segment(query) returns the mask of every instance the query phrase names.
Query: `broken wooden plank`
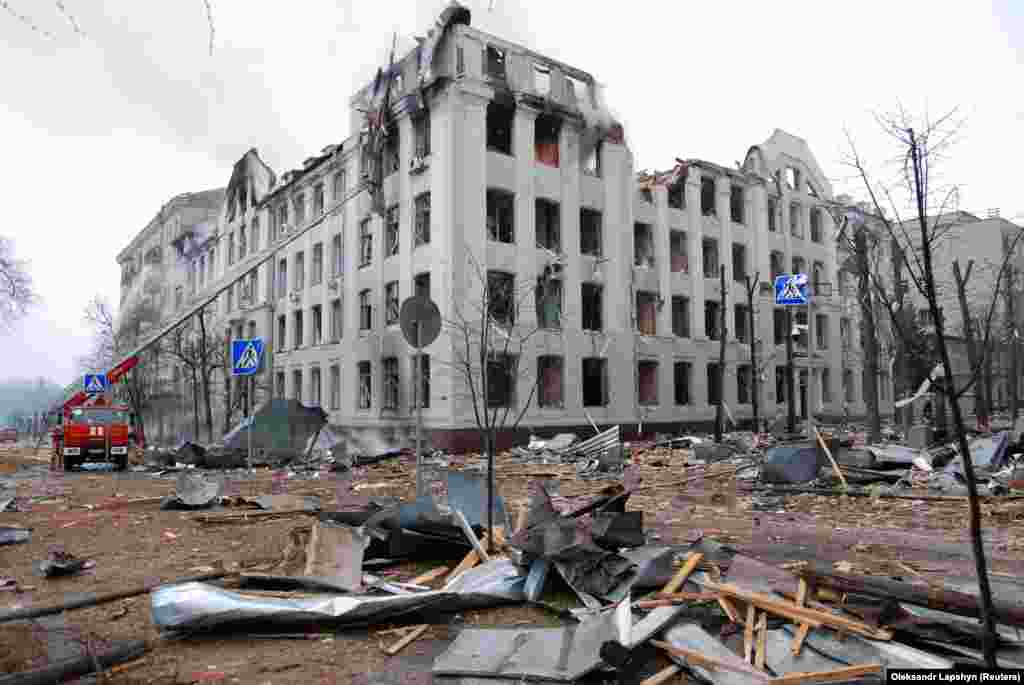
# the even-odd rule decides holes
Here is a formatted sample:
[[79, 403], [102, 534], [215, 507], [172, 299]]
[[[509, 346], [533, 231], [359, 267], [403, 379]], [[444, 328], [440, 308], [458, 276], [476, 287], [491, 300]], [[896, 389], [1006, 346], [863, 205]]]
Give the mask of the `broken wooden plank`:
[[667, 682], [680, 673], [682, 669], [677, 665], [673, 664], [663, 669], [657, 673], [647, 678], [640, 682], [640, 685], [662, 685]]
[[529, 511], [527, 506], [521, 506], [518, 515], [516, 525], [516, 530], [521, 531], [525, 529], [528, 518], [528, 511]]
[[670, 596], [647, 600], [638, 600], [633, 603], [634, 607], [642, 609], [649, 609], [676, 605], [689, 602], [701, 602], [716, 601], [721, 597], [713, 593], [677, 593]]
[[839, 466], [833, 457], [829, 448], [822, 437], [816, 426], [813, 428], [817, 440], [823, 449], [834, 471], [841, 482], [844, 489], [848, 488], [848, 484]]
[[491, 560], [486, 550], [485, 547], [477, 537], [465, 516], [461, 511], [453, 510], [453, 514], [458, 524], [461, 528], [482, 561], [486, 562]]
[[771, 679], [768, 685], [805, 685], [850, 680], [866, 675], [882, 673], [882, 667], [879, 663], [866, 665], [850, 666], [828, 671], [800, 673], [793, 673]]
[[753, 651], [754, 625], [755, 623], [756, 609], [754, 604], [748, 604], [746, 624], [744, 630], [744, 659], [747, 663], [751, 662]]
[[384, 650], [388, 656], [393, 656], [424, 634], [429, 628], [430, 624], [423, 624], [415, 627], [408, 633], [391, 646]]
[[766, 648], [767, 620], [767, 613], [762, 612], [756, 628], [757, 636], [754, 666], [760, 671], [765, 670]]
[[687, 558], [685, 563], [667, 585], [663, 589], [660, 594], [662, 596], [674, 594], [681, 588], [689, 576], [703, 559], [704, 555], [699, 553], [691, 553]]
[[727, 597], [719, 595], [717, 600], [723, 611], [732, 623], [741, 623], [737, 609]]
[[[811, 626], [806, 623], [801, 623], [794, 638], [791, 649], [793, 656], [799, 656], [804, 642], [809, 632]], [[799, 606], [805, 606], [809, 587], [807, 582], [802, 577], [799, 581], [798, 590], [795, 603]]]
[[[447, 575], [446, 582], [450, 581], [465, 571], [476, 566], [480, 562], [480, 557], [476, 550], [474, 549], [469, 552], [455, 568]], [[481, 541], [485, 545], [487, 544], [488, 536], [485, 534]]]
[[757, 672], [751, 667], [744, 669], [704, 655], [696, 651], [675, 646], [663, 641], [652, 640], [650, 644], [672, 655], [684, 658], [691, 664], [710, 670], [720, 669], [742, 674], [759, 679], [766, 683], [770, 682], [767, 674]]
[[424, 585], [435, 580], [449, 572], [449, 567], [443, 566], [431, 570], [412, 579], [408, 584], [415, 585]]

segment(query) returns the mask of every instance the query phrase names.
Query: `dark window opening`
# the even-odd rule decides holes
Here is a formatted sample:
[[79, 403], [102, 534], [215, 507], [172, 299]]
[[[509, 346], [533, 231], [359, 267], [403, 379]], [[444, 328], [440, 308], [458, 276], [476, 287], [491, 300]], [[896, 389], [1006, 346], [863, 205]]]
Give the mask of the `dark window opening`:
[[688, 260], [686, 238], [686, 233], [681, 231], [670, 231], [670, 255], [671, 271], [675, 273], [688, 273]]
[[673, 333], [676, 337], [683, 338], [690, 338], [690, 309], [689, 298], [681, 296], [672, 296], [672, 321]]
[[343, 329], [341, 298], [331, 300], [331, 319], [330, 323], [331, 329], [331, 341], [336, 342], [341, 341]]
[[538, 361], [538, 405], [543, 408], [560, 408], [564, 407], [563, 396], [563, 358], [558, 356], [539, 356]]
[[716, 363], [707, 364], [707, 377], [708, 399], [708, 405], [713, 406], [718, 404], [722, 396], [722, 380], [720, 372], [720, 365]]
[[362, 361], [358, 363], [358, 389], [357, 408], [365, 410], [371, 408], [372, 404], [372, 384], [371, 363], [368, 361]]
[[496, 242], [514, 243], [514, 194], [490, 188], [487, 192], [487, 225], [489, 239]]
[[368, 266], [372, 263], [373, 243], [373, 238], [371, 228], [371, 220], [368, 218], [362, 221], [359, 228], [360, 238], [360, 267]]
[[278, 318], [277, 343], [277, 351], [283, 351], [287, 350], [286, 325], [286, 316], [281, 314]]
[[658, 402], [658, 362], [654, 361], [645, 360], [638, 363], [638, 401], [640, 405], [656, 405]]
[[603, 161], [603, 141], [598, 141], [592, 146], [585, 150], [581, 166], [584, 173], [599, 177], [602, 175]]
[[502, 353], [491, 355], [487, 362], [487, 406], [491, 408], [513, 406], [515, 402], [515, 381], [517, 377], [516, 368], [516, 358], [512, 355]]
[[415, 212], [414, 223], [414, 247], [430, 242], [430, 219], [431, 199], [430, 192], [424, 192], [417, 196], [414, 201], [414, 208]]
[[425, 272], [417, 275], [414, 278], [413, 286], [415, 296], [420, 297], [425, 297], [429, 299], [431, 295], [431, 277], [429, 272]]
[[775, 308], [773, 311], [773, 319], [774, 345], [784, 345], [787, 332], [787, 317], [785, 308]]
[[294, 326], [293, 327], [293, 334], [294, 348], [297, 349], [303, 346], [303, 332], [304, 318], [302, 310], [298, 310], [293, 313]]
[[733, 243], [732, 248], [732, 260], [733, 280], [737, 282], [744, 283], [747, 275], [747, 252], [745, 244]]
[[691, 393], [690, 388], [692, 373], [692, 366], [690, 362], [681, 361], [674, 363], [673, 369], [674, 381], [674, 400], [676, 405], [680, 406], [689, 405], [691, 402]]
[[431, 151], [430, 141], [431, 131], [431, 122], [429, 110], [422, 110], [413, 120], [414, 142], [414, 156], [422, 158], [430, 155]]
[[320, 345], [323, 341], [323, 324], [322, 305], [314, 305], [312, 308], [312, 345]]
[[750, 404], [752, 395], [752, 366], [744, 364], [737, 367], [737, 404]]
[[813, 208], [810, 213], [810, 226], [811, 240], [814, 242], [821, 243], [823, 239], [822, 232], [821, 210], [817, 208]]
[[708, 338], [712, 340], [718, 340], [720, 335], [722, 335], [721, 314], [721, 306], [720, 302], [708, 299], [705, 303], [705, 328]]
[[556, 252], [560, 250], [560, 207], [558, 203], [545, 200], [536, 200], [536, 241], [539, 246]]
[[784, 256], [781, 252], [776, 251], [772, 251], [770, 255], [770, 264], [771, 276], [773, 283], [775, 278], [785, 273]]
[[703, 238], [702, 243], [703, 273], [705, 278], [717, 278], [719, 275], [720, 262], [718, 252], [718, 245], [716, 240], [711, 238]]
[[822, 368], [821, 379], [821, 385], [822, 403], [832, 403], [831, 380], [830, 368]]
[[800, 205], [796, 203], [792, 203], [790, 206], [790, 231], [792, 236], [802, 238], [801, 221], [800, 215], [801, 211]]
[[399, 130], [396, 124], [388, 127], [384, 141], [384, 152], [383, 156], [384, 164], [384, 175], [387, 176], [398, 171], [400, 164], [400, 145]]
[[656, 336], [657, 306], [658, 297], [656, 294], [647, 292], [638, 292], [636, 296], [636, 312], [637, 330], [641, 335]]
[[397, 255], [399, 250], [399, 210], [397, 205], [390, 207], [386, 212], [385, 221], [385, 257]]
[[560, 119], [552, 115], [541, 114], [535, 121], [535, 129], [534, 140], [536, 161], [549, 166], [558, 167], [560, 163], [559, 156], [559, 142], [561, 126]]
[[798, 310], [794, 316], [794, 328], [797, 332], [794, 342], [796, 347], [806, 350], [809, 341], [808, 326], [808, 319], [806, 310]]
[[592, 331], [603, 331], [603, 291], [601, 285], [590, 283], [584, 283], [581, 285], [582, 297], [582, 324], [583, 330]]
[[513, 127], [515, 108], [492, 102], [488, 104], [486, 117], [487, 137], [486, 145], [488, 149], [497, 152], [507, 155], [512, 155], [512, 143]]
[[399, 376], [398, 359], [395, 357], [389, 357], [381, 359], [382, 376], [383, 386], [382, 409], [397, 410], [399, 406]]
[[792, 274], [805, 274], [806, 263], [803, 257], [798, 256], [794, 256], [792, 260]]
[[744, 188], [733, 184], [730, 188], [730, 218], [733, 223], [741, 224], [745, 224], [745, 211]]
[[313, 285], [317, 285], [321, 283], [323, 279], [323, 243], [318, 243], [313, 246], [312, 269], [310, 276], [311, 284]]
[[315, 367], [311, 369], [310, 378], [310, 405], [316, 407], [321, 406], [322, 400], [322, 379], [320, 367]]
[[667, 197], [668, 205], [670, 208], [682, 210], [686, 208], [685, 197], [685, 183], [681, 181], [668, 187]]
[[815, 317], [815, 327], [816, 345], [818, 349], [823, 350], [828, 348], [829, 331], [828, 320], [828, 316], [825, 314], [817, 314]]
[[372, 312], [371, 295], [370, 290], [367, 289], [360, 292], [359, 296], [360, 318], [360, 330], [370, 330], [372, 327]]
[[701, 211], [703, 216], [716, 216], [717, 214], [715, 199], [715, 179], [708, 177], [702, 177], [701, 182]]
[[320, 217], [324, 212], [325, 206], [324, 183], [319, 183], [314, 187], [313, 196], [313, 213], [315, 217]]
[[582, 358], [582, 367], [583, 383], [582, 381], [583, 407], [589, 407], [606, 406], [608, 402], [607, 381], [607, 363], [605, 359], [599, 358]]
[[399, 296], [399, 285], [397, 281], [393, 281], [385, 284], [385, 321], [386, 325], [398, 324], [400, 307]]
[[602, 254], [602, 216], [601, 212], [587, 208], [581, 208], [580, 217], [580, 238], [581, 254], [600, 257]]
[[778, 217], [778, 201], [774, 198], [768, 197], [767, 208], [768, 230], [775, 233], [778, 229], [777, 221]]
[[487, 285], [488, 289], [487, 298], [489, 316], [500, 325], [509, 326], [513, 325], [515, 320], [514, 278], [512, 274], [490, 270], [487, 275]]
[[504, 50], [493, 46], [487, 46], [485, 53], [485, 74], [487, 78], [503, 81], [506, 79], [506, 54]]
[[535, 293], [535, 304], [537, 315], [538, 327], [544, 329], [561, 329], [562, 289], [562, 284], [560, 280], [541, 277], [538, 281]]
[[640, 223], [634, 223], [634, 262], [636, 266], [640, 266], [652, 268], [655, 262], [655, 254], [652, 225], [648, 224]]
[[775, 366], [775, 377], [776, 403], [782, 403], [786, 401], [786, 395], [787, 383], [786, 376], [788, 369], [786, 366]]
[[734, 324], [735, 336], [738, 341], [745, 343], [749, 342], [748, 333], [749, 314], [751, 310], [745, 305], [738, 304], [734, 306]]
[[301, 402], [303, 398], [302, 388], [303, 382], [303, 375], [301, 370], [294, 370], [292, 376], [292, 398]]

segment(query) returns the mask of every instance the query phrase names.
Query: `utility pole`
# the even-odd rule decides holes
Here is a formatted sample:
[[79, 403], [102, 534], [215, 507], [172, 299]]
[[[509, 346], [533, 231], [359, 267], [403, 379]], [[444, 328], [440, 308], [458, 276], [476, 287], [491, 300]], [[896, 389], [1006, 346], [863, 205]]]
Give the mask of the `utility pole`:
[[753, 429], [755, 433], [760, 433], [759, 398], [759, 374], [756, 347], [757, 343], [755, 327], [754, 304], [754, 294], [759, 281], [759, 272], [757, 271], [752, 282], [750, 276], [746, 276], [746, 285], [748, 308], [748, 329], [751, 363], [751, 379]]
[[715, 443], [721, 443], [723, 433], [724, 411], [724, 391], [726, 340], [727, 333], [726, 324], [726, 293], [724, 265], [720, 264], [720, 300], [719, 323], [719, 361], [717, 371], [717, 378], [718, 396], [716, 406], [715, 435]]

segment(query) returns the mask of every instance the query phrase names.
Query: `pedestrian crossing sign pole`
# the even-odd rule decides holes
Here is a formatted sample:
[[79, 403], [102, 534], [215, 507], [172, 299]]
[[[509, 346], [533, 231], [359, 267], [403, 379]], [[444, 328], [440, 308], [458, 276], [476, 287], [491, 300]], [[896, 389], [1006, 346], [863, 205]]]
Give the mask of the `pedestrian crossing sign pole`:
[[[232, 340], [232, 376], [250, 377], [256, 375], [262, 367], [264, 354], [264, 342], [262, 338]], [[247, 430], [247, 467], [252, 475], [252, 434], [255, 423], [255, 415], [251, 411], [252, 398], [250, 398], [250, 415], [246, 417], [248, 421]]]

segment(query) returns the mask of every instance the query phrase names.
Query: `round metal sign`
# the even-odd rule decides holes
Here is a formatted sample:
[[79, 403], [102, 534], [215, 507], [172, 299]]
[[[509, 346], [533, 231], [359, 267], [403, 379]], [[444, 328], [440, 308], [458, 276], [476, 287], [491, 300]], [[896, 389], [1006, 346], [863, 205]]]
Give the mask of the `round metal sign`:
[[419, 349], [428, 346], [436, 340], [440, 332], [441, 326], [441, 317], [438, 307], [430, 298], [421, 296], [413, 296], [408, 298], [402, 303], [399, 323], [405, 339], [412, 347]]

